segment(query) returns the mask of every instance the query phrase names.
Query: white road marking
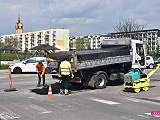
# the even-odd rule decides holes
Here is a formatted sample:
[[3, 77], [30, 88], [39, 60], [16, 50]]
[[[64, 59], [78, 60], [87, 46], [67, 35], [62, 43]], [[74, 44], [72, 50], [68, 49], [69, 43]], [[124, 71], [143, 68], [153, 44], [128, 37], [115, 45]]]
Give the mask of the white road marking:
[[[5, 107], [1, 105], [0, 106], [1, 110], [0, 113], [1, 111], [0, 116], [0, 120], [2, 119], [6, 120], [9, 119], [14, 119], [22, 117], [21, 116], [13, 112]], [[4, 112], [1, 112], [2, 111]]]
[[53, 111], [43, 111], [45, 112], [41, 112], [45, 114], [46, 113], [51, 113]]
[[20, 100], [23, 101], [18, 104], [16, 104], [24, 108], [24, 110], [27, 109], [25, 110], [30, 109], [35, 111], [36, 110], [42, 113], [42, 114], [46, 113], [50, 113], [53, 111], [50, 111], [37, 105], [31, 103], [24, 100]]
[[150, 118], [148, 116], [137, 114], [137, 116], [144, 118]]
[[141, 100], [133, 98], [124, 98], [124, 99], [135, 102], [141, 102]]
[[[144, 113], [147, 115], [153, 116], [151, 114], [152, 113]], [[160, 117], [160, 116], [154, 116], [152, 117]]]
[[120, 104], [122, 103], [120, 103], [111, 101], [99, 99], [94, 98], [90, 98], [90, 100], [96, 101], [102, 103], [111, 105]]
[[123, 116], [120, 116], [120, 118], [122, 118], [124, 120], [135, 120], [131, 118], [133, 118], [133, 116], [131, 115], [127, 115]]
[[74, 106], [69, 105], [67, 104], [58, 103], [54, 104], [50, 104], [55, 107], [56, 107], [56, 108], [64, 111], [73, 110], [77, 110], [78, 108]]
[[30, 104], [26, 107], [29, 109], [34, 109], [43, 113], [51, 113], [53, 111], [49, 111], [39, 106], [32, 104]]

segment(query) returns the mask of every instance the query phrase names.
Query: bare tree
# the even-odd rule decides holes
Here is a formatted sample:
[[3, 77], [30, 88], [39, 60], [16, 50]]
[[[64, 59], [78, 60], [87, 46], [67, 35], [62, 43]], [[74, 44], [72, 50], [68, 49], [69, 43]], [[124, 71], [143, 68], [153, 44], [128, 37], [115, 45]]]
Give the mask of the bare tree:
[[113, 27], [116, 32], [128, 32], [142, 30], [144, 29], [146, 25], [144, 24], [140, 24], [137, 20], [129, 18], [123, 20], [121, 20]]

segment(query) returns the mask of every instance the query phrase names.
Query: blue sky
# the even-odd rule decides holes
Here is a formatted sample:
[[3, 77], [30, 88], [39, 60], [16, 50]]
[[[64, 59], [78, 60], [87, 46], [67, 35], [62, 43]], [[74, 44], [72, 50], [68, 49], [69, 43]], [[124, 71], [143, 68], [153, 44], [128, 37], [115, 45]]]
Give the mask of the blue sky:
[[20, 14], [21, 22], [23, 23], [24, 27], [23, 31], [26, 32], [55, 28], [65, 28], [70, 30], [70, 35], [73, 36], [87, 35], [100, 34], [114, 32], [113, 26], [117, 24], [118, 21], [123, 20], [129, 18], [134, 19], [141, 24], [146, 24], [145, 29], [160, 29], [160, 0], [0, 0], [0, 35], [15, 34], [15, 24], [18, 20], [18, 14]]

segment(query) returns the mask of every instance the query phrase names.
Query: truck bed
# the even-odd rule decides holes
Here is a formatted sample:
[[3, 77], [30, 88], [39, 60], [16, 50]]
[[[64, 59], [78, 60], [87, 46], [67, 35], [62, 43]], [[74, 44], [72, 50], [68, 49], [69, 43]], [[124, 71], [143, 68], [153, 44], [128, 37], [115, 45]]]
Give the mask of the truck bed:
[[62, 61], [64, 57], [68, 57], [72, 62], [71, 62], [73, 70], [75, 71], [83, 69], [87, 69], [101, 66], [113, 64], [119, 63], [132, 62], [132, 57], [128, 48], [124, 46], [118, 46], [107, 49], [95, 49], [91, 50], [75, 51], [61, 52], [57, 53], [53, 53], [48, 56], [58, 62]]

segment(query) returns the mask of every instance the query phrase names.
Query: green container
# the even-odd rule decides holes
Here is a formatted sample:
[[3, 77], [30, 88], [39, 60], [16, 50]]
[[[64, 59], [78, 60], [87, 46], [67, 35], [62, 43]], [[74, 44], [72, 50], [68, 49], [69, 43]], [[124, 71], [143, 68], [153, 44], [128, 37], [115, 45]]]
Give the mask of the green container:
[[140, 79], [140, 71], [136, 69], [131, 69], [130, 72], [126, 73], [124, 76], [124, 83], [128, 82], [129, 84], [131, 82], [132, 83], [136, 80]]

